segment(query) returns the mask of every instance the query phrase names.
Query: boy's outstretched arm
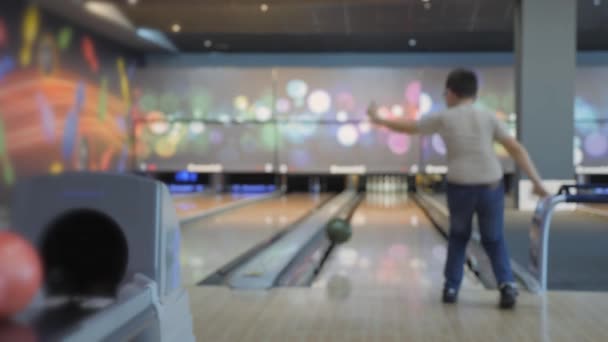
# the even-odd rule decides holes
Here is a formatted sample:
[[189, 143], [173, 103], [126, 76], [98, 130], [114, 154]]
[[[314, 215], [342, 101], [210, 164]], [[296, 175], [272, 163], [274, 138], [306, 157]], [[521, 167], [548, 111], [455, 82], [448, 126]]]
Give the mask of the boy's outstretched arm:
[[372, 102], [368, 108], [367, 113], [368, 116], [373, 123], [386, 127], [391, 130], [408, 134], [415, 134], [419, 133], [417, 122], [412, 120], [398, 120], [400, 121], [384, 120], [378, 116], [377, 108], [376, 104]]

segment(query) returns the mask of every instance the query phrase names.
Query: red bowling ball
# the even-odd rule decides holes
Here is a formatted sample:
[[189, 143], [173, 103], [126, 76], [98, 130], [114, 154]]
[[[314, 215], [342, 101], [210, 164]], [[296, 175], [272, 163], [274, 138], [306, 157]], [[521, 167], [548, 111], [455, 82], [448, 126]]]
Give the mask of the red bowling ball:
[[7, 231], [0, 231], [0, 319], [8, 318], [24, 310], [31, 302], [41, 287], [43, 275], [41, 259], [36, 250], [29, 242], [17, 234]]

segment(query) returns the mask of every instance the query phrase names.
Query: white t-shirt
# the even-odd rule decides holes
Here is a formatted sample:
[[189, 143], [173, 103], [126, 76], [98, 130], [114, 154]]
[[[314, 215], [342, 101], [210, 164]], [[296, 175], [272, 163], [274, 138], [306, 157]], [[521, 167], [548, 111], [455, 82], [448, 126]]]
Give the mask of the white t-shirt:
[[471, 104], [462, 104], [437, 113], [430, 114], [422, 118], [416, 123], [420, 133], [426, 135], [437, 133], [443, 138], [447, 148], [448, 182], [465, 185], [480, 184], [492, 184], [503, 178], [503, 170], [499, 159], [494, 150], [494, 142], [498, 139], [509, 135], [506, 125], [497, 118], [494, 112], [477, 108]]

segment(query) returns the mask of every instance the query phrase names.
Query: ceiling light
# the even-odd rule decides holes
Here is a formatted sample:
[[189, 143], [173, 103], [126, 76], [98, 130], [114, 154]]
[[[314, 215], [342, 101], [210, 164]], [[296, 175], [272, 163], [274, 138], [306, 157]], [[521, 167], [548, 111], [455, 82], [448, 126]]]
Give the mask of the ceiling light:
[[596, 6], [600, 6], [601, 4], [601, 0], [594, 0], [594, 5]]
[[210, 48], [213, 44], [214, 43], [210, 40], [206, 40], [204, 41], [204, 45], [206, 48]]
[[417, 44], [417, 40], [415, 39], [409, 39], [408, 44], [411, 47], [415, 47]]
[[177, 33], [181, 31], [181, 27], [180, 25], [176, 23], [177, 24], [173, 24], [171, 28], [173, 32]]
[[138, 2], [138, 0], [127, 0], [128, 4], [131, 5], [136, 5]]
[[270, 7], [266, 4], [264, 3], [260, 5], [260, 10], [263, 12], [267, 12], [269, 8]]
[[89, 12], [94, 15], [118, 25], [131, 30], [135, 29], [133, 25], [126, 17], [118, 7], [114, 4], [101, 1], [88, 1], [84, 4], [84, 8]]

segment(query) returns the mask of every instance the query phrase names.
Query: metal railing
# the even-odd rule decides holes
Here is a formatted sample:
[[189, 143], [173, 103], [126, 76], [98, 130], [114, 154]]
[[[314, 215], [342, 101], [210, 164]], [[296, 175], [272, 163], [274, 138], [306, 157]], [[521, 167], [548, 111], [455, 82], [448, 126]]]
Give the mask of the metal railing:
[[608, 194], [600, 193], [596, 190], [608, 188], [608, 185], [564, 185], [560, 189], [557, 195], [546, 198], [539, 201], [533, 216], [532, 223], [530, 230], [530, 262], [529, 267], [530, 271], [538, 282], [538, 291], [545, 292], [548, 286], [548, 264], [549, 242], [551, 222], [556, 207], [562, 203], [586, 203], [591, 204], [595, 203], [608, 204]]

